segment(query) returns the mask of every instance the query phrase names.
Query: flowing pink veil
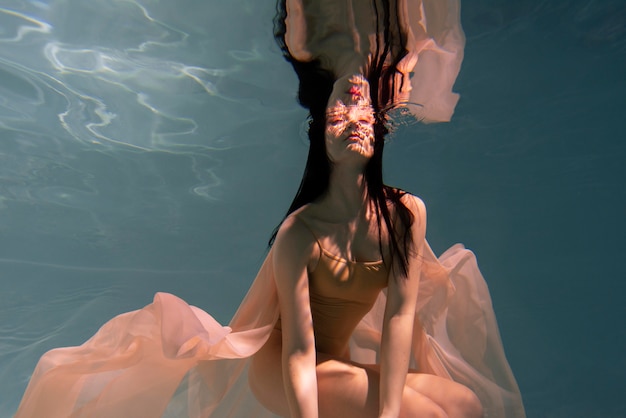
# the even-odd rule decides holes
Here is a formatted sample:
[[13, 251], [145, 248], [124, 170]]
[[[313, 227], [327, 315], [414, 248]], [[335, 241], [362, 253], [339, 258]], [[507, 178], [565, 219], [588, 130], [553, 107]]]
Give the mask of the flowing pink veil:
[[[156, 417], [269, 417], [273, 416], [257, 402], [247, 386], [248, 359], [264, 344], [278, 316], [278, 306], [270, 252], [247, 295], [228, 327], [223, 327], [207, 313], [170, 294], [158, 293], [151, 304], [142, 309], [117, 316], [107, 323], [89, 340], [81, 346], [55, 349], [45, 354], [39, 362], [15, 417], [102, 417], [127, 416]], [[426, 243], [414, 333], [412, 368], [449, 378], [471, 387], [482, 401], [488, 417], [524, 417], [524, 412], [519, 390], [505, 357], [486, 284], [479, 271], [473, 253], [459, 245], [451, 247], [438, 261]], [[383, 291], [372, 309], [359, 324], [350, 342], [353, 360], [365, 363], [375, 363], [378, 357], [385, 296]]]
[[[248, 387], [247, 370], [249, 359], [266, 341], [278, 317], [278, 307], [271, 250], [229, 326], [223, 326], [206, 312], [170, 294], [157, 292], [152, 303], [141, 309], [117, 316], [100, 328], [95, 335], [81, 346], [55, 349], [43, 355], [36, 367], [15, 417], [22, 418], [199, 417], [273, 417], [256, 400]], [[418, 301], [413, 335], [412, 368], [455, 380], [471, 388], [479, 396], [488, 418], [521, 418], [525, 415], [520, 393], [504, 353], [487, 286], [479, 270], [474, 254], [460, 245], [453, 246], [438, 259], [424, 241]], [[441, 121], [450, 119], [459, 96], [451, 92], [463, 55], [464, 38], [459, 21], [459, 0], [409, 0], [406, 5], [411, 27], [411, 37], [406, 74], [411, 73], [410, 102], [419, 103], [422, 114], [416, 116], [426, 121]], [[352, 335], [351, 352], [353, 360], [363, 363], [376, 363], [379, 355], [382, 320], [386, 297], [383, 291], [370, 312], [363, 318]], [[302, 33], [291, 32], [295, 46]], [[301, 1], [287, 0], [296, 10]], [[290, 17], [298, 20], [297, 12]]]

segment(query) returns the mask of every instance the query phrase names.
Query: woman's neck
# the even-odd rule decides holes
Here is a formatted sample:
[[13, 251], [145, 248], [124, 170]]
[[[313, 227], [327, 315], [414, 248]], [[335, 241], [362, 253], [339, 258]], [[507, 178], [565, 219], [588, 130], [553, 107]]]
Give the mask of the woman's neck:
[[320, 206], [328, 215], [328, 217], [336, 221], [349, 221], [365, 214], [367, 206], [367, 190], [365, 176], [362, 169], [342, 165], [338, 165], [332, 168], [329, 185], [327, 192], [319, 202]]

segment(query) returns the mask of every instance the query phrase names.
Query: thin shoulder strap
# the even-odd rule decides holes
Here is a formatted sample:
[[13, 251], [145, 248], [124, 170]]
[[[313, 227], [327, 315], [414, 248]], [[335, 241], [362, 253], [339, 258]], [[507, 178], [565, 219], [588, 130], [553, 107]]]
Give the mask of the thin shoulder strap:
[[319, 262], [320, 257], [321, 258], [322, 254], [324, 251], [322, 246], [317, 236], [313, 230], [306, 221], [303, 220], [300, 216], [296, 215], [294, 215], [295, 219], [305, 226], [305, 227], [311, 234], [315, 240], [318, 246], [319, 250], [319, 256], [317, 262], [312, 270], [315, 270], [315, 268]]

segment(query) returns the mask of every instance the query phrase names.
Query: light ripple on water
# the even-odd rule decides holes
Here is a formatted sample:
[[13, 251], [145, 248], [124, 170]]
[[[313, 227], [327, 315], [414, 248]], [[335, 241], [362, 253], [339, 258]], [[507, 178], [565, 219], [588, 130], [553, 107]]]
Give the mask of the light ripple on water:
[[[154, 15], [168, 16], [167, 5], [150, 4], [151, 11], [141, 3], [130, 1], [71, 1], [43, 2], [13, 2], [0, 10], [2, 57], [0, 61], [0, 128], [5, 136], [12, 132], [15, 140], [28, 141], [29, 136], [40, 137], [37, 147], [47, 147], [53, 142], [62, 146], [56, 151], [58, 159], [66, 159], [85, 149], [114, 153], [127, 149], [173, 153], [213, 155], [228, 148], [246, 145], [247, 138], [236, 144], [229, 132], [256, 120], [276, 118], [276, 110], [284, 113], [287, 101], [278, 99], [271, 106], [259, 99], [270, 90], [267, 83], [255, 78], [254, 65], [268, 65], [260, 51], [270, 49], [267, 39], [244, 38], [220, 32], [224, 45], [206, 44], [206, 33], [177, 29], [178, 22], [168, 23]], [[190, 191], [201, 197], [212, 198], [211, 189], [221, 183], [214, 171], [198, 179], [210, 183], [191, 186]], [[277, 89], [275, 96], [284, 93]], [[28, 154], [18, 155], [26, 159]]]
[[[277, 67], [289, 71], [277, 56], [269, 28], [272, 18], [263, 19], [265, 27], [256, 37], [237, 30], [241, 26], [228, 24], [234, 14], [241, 21], [259, 22], [256, 3], [226, 5], [216, 14], [213, 6], [184, 1], [175, 4], [98, 0], [63, 0], [47, 2], [7, 0], [0, 9], [0, 139], [0, 229], [4, 232], [0, 245], [4, 256], [12, 257], [20, 245], [28, 245], [35, 255], [39, 251], [25, 243], [31, 238], [45, 260], [53, 258], [40, 242], [56, 239], [61, 245], [78, 245], [93, 254], [106, 254], [133, 240], [144, 241], [147, 227], [177, 237], [182, 225], [184, 204], [198, 198], [212, 203], [221, 199], [224, 182], [218, 171], [222, 154], [232, 149], [255, 146], [261, 141], [277, 141], [265, 128], [294, 113], [293, 88], [268, 82], [267, 76], [285, 80], [281, 72], [267, 69]], [[181, 14], [169, 8], [206, 8], [180, 22]], [[127, 225], [132, 225], [130, 238]]]

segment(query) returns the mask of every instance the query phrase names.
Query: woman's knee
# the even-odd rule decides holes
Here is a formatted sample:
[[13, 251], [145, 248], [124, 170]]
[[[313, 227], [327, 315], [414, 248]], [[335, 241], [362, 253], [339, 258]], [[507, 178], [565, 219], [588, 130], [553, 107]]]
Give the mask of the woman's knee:
[[484, 415], [483, 407], [479, 399], [473, 391], [468, 388], [464, 387], [453, 400], [453, 408], [455, 412], [455, 415], [450, 414], [451, 418], [482, 418]]
[[[316, 366], [318, 389], [319, 394], [327, 394], [328, 396], [340, 398], [345, 397], [349, 399], [353, 397], [361, 399], [370, 394], [374, 388], [373, 385], [376, 381], [375, 376], [370, 376], [368, 370], [337, 360], [332, 359], [320, 362]], [[341, 394], [341, 396], [336, 395]]]
[[412, 418], [416, 417], [425, 418], [449, 418], [449, 415], [434, 401], [421, 393], [417, 392], [407, 385], [405, 386], [402, 401], [402, 407], [400, 415], [400, 418]]
[[262, 348], [253, 356], [248, 373], [248, 381], [250, 389], [260, 403], [269, 410], [280, 416], [288, 416], [289, 412], [283, 385], [281, 359], [281, 352], [280, 339], [271, 336], [266, 345]]
[[407, 379], [407, 383], [411, 389], [423, 394], [431, 399], [445, 411], [450, 418], [478, 418], [483, 417], [483, 408], [478, 398], [472, 390], [462, 384], [431, 375], [419, 374], [410, 374]]
[[319, 410], [319, 417], [334, 417], [338, 416], [372, 418], [377, 417], [378, 405], [378, 380], [374, 373], [370, 370], [337, 360], [331, 359], [319, 362], [317, 367]]

